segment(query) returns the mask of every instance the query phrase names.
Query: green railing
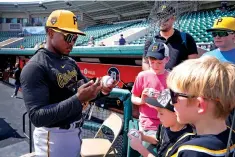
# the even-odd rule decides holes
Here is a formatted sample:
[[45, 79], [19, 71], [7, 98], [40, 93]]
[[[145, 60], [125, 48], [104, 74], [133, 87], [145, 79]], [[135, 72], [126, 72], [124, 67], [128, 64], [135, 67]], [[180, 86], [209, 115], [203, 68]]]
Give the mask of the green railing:
[[[122, 56], [129, 57], [141, 57], [143, 53], [144, 47], [143, 45], [130, 45], [122, 46], [116, 45], [118, 46], [113, 46], [95, 47], [74, 47], [71, 53], [69, 54], [72, 56], [76, 56], [95, 57], [110, 57], [115, 56], [124, 57]], [[21, 49], [7, 48], [4, 48], [0, 49], [0, 54], [11, 55], [33, 55], [36, 51], [36, 49], [31, 48]]]
[[[118, 156], [127, 156], [128, 144], [128, 138], [127, 136], [129, 128], [129, 122], [132, 118], [132, 112], [131, 93], [127, 90], [115, 88], [110, 94], [109, 97], [112, 98], [118, 98], [122, 101], [124, 106], [123, 113], [123, 128], [120, 135], [119, 134], [119, 139], [116, 143], [114, 147], [119, 148], [120, 148], [119, 151]], [[90, 138], [94, 135], [91, 135], [87, 132], [93, 132], [93, 134], [97, 132], [101, 124], [102, 123], [97, 123], [97, 121], [87, 120], [84, 123], [83, 127], [84, 131], [83, 138]], [[100, 110], [98, 114], [106, 114], [104, 111]], [[94, 111], [92, 115], [95, 116]], [[107, 114], [106, 116], [108, 116]], [[119, 142], [121, 143], [118, 143]]]

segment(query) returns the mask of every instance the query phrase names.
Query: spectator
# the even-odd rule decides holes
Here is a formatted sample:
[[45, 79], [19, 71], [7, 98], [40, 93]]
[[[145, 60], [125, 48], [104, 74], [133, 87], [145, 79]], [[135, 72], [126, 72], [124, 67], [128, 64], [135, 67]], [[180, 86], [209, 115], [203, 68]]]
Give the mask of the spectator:
[[119, 41], [119, 45], [125, 45], [126, 44], [126, 40], [123, 38], [123, 34], [121, 34], [120, 37]]
[[[217, 48], [218, 49], [216, 49], [204, 54], [204, 56], [211, 56], [215, 57], [219, 60], [223, 62], [229, 62], [233, 64], [235, 64], [235, 23], [235, 18], [233, 17], [223, 17], [219, 19], [216, 19], [212, 28], [207, 30], [209, 32], [211, 32], [214, 40], [214, 43]], [[232, 119], [234, 112], [233, 113], [232, 111], [227, 120], [227, 125], [230, 126], [232, 125]], [[234, 128], [232, 129], [235, 129], [235, 125]]]
[[17, 95], [20, 87], [21, 86], [20, 79], [21, 70], [20, 65], [21, 64], [17, 63], [15, 64], [15, 68], [14, 72], [13, 77], [15, 80], [15, 87], [14, 94], [10, 97], [14, 97], [14, 99]]
[[235, 64], [235, 22], [235, 18], [233, 17], [223, 17], [219, 19], [216, 19], [212, 28], [207, 30], [209, 32], [211, 32], [214, 40], [214, 44], [218, 48], [214, 50], [206, 53], [204, 55], [214, 56], [215, 57], [221, 61], [226, 62], [230, 62], [234, 64]]
[[[130, 142], [130, 146], [134, 149], [138, 151], [142, 156], [147, 157], [153, 157], [154, 155], [147, 150], [141, 143], [141, 140], [145, 141], [154, 145], [156, 145], [158, 157], [172, 156], [172, 155], [176, 153], [179, 146], [184, 142], [185, 142], [189, 141], [192, 137], [194, 135], [192, 126], [184, 124], [180, 124], [177, 120], [177, 119], [172, 102], [173, 98], [172, 100], [171, 92], [168, 88], [164, 90], [160, 92], [162, 93], [157, 97], [159, 98], [146, 98], [146, 102], [151, 106], [155, 108], [158, 112], [158, 116], [162, 124], [160, 125], [159, 126], [157, 132], [155, 136], [151, 136], [145, 135], [141, 132], [140, 131], [141, 137], [141, 139], [137, 138], [134, 137], [129, 134]], [[162, 99], [164, 99], [164, 104], [162, 100]]]
[[106, 46], [103, 41], [98, 45], [101, 46]]
[[[144, 132], [143, 133], [143, 134], [151, 136], [155, 136], [158, 126], [160, 123], [159, 119], [156, 117], [157, 113], [158, 112], [154, 109], [150, 107], [145, 103], [145, 99], [148, 95], [149, 91], [152, 95], [152, 93], [156, 95], [161, 91], [166, 88], [166, 78], [168, 74], [169, 73], [165, 70], [165, 66], [169, 59], [169, 49], [166, 45], [166, 44], [159, 42], [160, 43], [155, 43], [150, 46], [147, 52], [146, 58], [147, 57], [150, 64], [150, 68], [151, 69], [140, 72], [136, 78], [134, 85], [132, 89], [132, 94], [131, 99], [132, 103], [139, 106], [139, 110], [140, 114], [139, 119], [139, 130]], [[155, 154], [153, 150], [154, 150], [154, 147], [148, 143], [143, 141], [143, 145], [153, 154]]]
[[91, 36], [89, 42], [88, 41], [88, 46], [92, 46], [92, 48], [95, 44], [94, 38], [95, 37]]
[[184, 143], [178, 148], [178, 152], [172, 156], [183, 157], [230, 157], [234, 156], [235, 138], [235, 133], [226, 124], [226, 119], [231, 111], [234, 109], [235, 95], [234, 88], [235, 90], [235, 68], [232, 64], [220, 61], [214, 57], [209, 56], [205, 56], [200, 58], [186, 61], [175, 67], [170, 73], [167, 79], [167, 85], [174, 93], [174, 109], [177, 116], [177, 121], [182, 124], [192, 124], [196, 130], [196, 136], [192, 139]]
[[172, 7], [163, 5], [158, 9], [156, 14], [158, 19], [158, 21], [157, 25], [159, 25], [160, 31], [154, 38], [153, 40], [149, 38], [146, 42], [145, 46], [146, 48], [148, 44], [149, 46], [149, 42], [153, 43], [154, 42], [164, 42], [169, 48], [170, 49], [169, 54], [170, 59], [166, 66], [166, 69], [171, 69], [183, 61], [187, 59], [197, 58], [198, 56], [197, 47], [195, 42], [193, 38], [190, 34], [182, 32], [178, 30], [173, 28], [173, 27], [175, 20], [175, 9]]

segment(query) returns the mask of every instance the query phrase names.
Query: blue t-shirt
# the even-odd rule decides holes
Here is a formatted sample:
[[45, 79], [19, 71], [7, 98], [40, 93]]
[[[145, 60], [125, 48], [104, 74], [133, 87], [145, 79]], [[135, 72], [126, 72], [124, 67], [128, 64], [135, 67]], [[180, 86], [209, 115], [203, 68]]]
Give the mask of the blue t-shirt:
[[208, 52], [204, 54], [203, 55], [203, 56], [207, 55], [216, 57], [217, 59], [223, 62], [229, 62], [235, 64], [235, 49], [234, 49], [227, 51], [220, 51], [219, 49], [215, 49], [215, 50]]
[[126, 41], [124, 38], [120, 38], [119, 41], [119, 45], [125, 45]]

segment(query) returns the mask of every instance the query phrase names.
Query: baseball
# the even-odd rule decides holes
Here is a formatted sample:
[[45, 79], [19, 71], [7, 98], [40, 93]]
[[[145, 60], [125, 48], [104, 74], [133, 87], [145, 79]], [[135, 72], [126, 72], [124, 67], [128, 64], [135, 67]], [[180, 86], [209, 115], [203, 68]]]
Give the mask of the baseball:
[[112, 86], [112, 85], [114, 81], [112, 77], [108, 76], [103, 76], [102, 78], [102, 82], [105, 87], [109, 87]]
[[154, 97], [154, 94], [155, 90], [151, 88], [148, 90], [148, 97]]
[[161, 93], [153, 88], [149, 88], [147, 94], [148, 97], [153, 97], [157, 98], [159, 95]]
[[141, 141], [141, 134], [137, 131], [139, 130], [133, 129], [131, 129], [128, 134], [140, 139]]

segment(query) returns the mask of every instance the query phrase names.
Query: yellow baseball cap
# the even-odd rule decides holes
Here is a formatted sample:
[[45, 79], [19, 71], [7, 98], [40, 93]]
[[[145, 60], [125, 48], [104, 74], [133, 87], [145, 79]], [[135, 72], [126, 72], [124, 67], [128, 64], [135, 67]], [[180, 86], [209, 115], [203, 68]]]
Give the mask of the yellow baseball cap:
[[68, 32], [75, 33], [85, 36], [86, 34], [78, 29], [78, 24], [77, 19], [73, 12], [66, 10], [54, 10], [49, 16], [46, 23], [46, 27], [48, 27], [57, 28]]
[[223, 18], [216, 19], [212, 28], [207, 30], [207, 32], [209, 32], [219, 30], [231, 31], [235, 31], [235, 18], [233, 17], [221, 17]]

